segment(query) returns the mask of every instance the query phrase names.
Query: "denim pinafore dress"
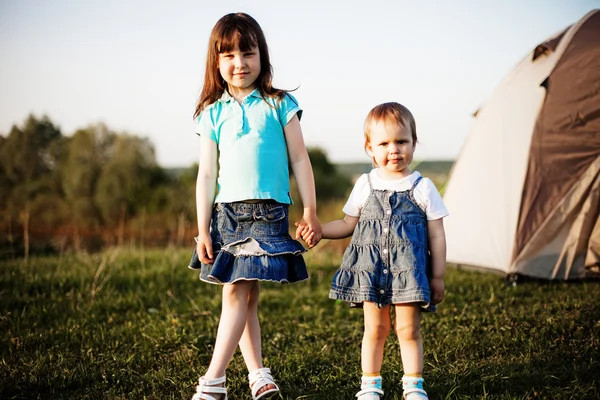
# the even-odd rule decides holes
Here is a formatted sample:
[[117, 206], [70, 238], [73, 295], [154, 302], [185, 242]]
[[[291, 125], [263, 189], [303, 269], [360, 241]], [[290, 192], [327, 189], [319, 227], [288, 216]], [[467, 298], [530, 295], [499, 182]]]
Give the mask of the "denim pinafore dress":
[[414, 189], [423, 177], [418, 178], [410, 189], [402, 192], [374, 189], [369, 175], [368, 178], [370, 193], [362, 210], [350, 243], [344, 254], [340, 269], [334, 275], [329, 297], [333, 299], [347, 301], [353, 306], [361, 306], [363, 302], [373, 302], [380, 308], [389, 304], [418, 303], [427, 311], [435, 311], [435, 306], [430, 304], [430, 292], [428, 279], [429, 259], [427, 220], [425, 211], [420, 208], [414, 198]]

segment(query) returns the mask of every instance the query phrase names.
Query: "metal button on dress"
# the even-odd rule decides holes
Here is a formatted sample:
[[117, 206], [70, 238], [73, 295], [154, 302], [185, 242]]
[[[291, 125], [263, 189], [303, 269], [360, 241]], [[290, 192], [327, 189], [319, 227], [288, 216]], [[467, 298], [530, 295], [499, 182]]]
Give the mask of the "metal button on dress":
[[386, 254], [387, 254], [388, 250], [387, 249], [383, 249], [383, 253]]
[[386, 213], [388, 215], [392, 214], [391, 213], [391, 210], [387, 210]]
[[384, 274], [387, 274], [388, 272], [387, 268], [386, 270], [385, 268], [383, 271]]
[[389, 232], [388, 231], [388, 228], [384, 228], [383, 231], [385, 233]]
[[385, 292], [385, 290], [381, 289], [380, 292], [380, 294], [384, 294]]

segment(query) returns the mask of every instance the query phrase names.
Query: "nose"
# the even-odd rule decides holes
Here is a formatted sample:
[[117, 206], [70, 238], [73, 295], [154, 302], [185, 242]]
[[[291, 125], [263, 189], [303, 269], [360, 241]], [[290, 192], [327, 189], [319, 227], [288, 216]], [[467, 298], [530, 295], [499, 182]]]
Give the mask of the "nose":
[[239, 56], [235, 56], [237, 57], [234, 57], [234, 63], [235, 67], [240, 68], [244, 66], [244, 62], [243, 57]]
[[397, 144], [392, 142], [389, 146], [389, 151], [392, 153], [398, 153], [399, 151], [399, 147], [401, 147]]

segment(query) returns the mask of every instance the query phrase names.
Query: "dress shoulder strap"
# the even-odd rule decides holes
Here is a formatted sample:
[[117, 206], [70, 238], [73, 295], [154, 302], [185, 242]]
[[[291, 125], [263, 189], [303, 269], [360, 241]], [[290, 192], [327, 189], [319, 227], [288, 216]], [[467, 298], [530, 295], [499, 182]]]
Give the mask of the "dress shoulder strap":
[[411, 200], [423, 214], [426, 218], [426, 211], [422, 207], [417, 201], [414, 196], [414, 191], [419, 182], [424, 178], [420, 175], [415, 181], [412, 186], [408, 194]]
[[422, 176], [419, 176], [415, 181], [412, 186], [410, 190], [412, 191], [410, 192], [413, 192], [418, 184], [423, 178]]
[[373, 187], [371, 179], [370, 173], [367, 173], [367, 178], [369, 186], [370, 191], [374, 190], [373, 189]]

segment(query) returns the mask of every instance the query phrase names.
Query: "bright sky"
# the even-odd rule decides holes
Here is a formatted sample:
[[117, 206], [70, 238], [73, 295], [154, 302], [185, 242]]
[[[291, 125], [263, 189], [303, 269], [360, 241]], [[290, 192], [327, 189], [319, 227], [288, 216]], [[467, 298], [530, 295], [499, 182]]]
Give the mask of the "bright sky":
[[165, 167], [186, 167], [197, 161], [199, 140], [194, 133], [193, 113], [202, 84], [208, 37], [216, 21], [227, 13], [241, 11], [251, 14], [263, 28], [271, 53], [275, 86], [288, 89], [298, 88], [294, 93], [304, 111], [302, 125], [306, 144], [324, 148], [333, 162], [369, 162], [362, 148], [362, 125], [367, 112], [377, 104], [393, 100], [404, 104], [415, 114], [420, 144], [414, 158], [422, 160], [455, 159], [470, 129], [473, 112], [484, 103], [504, 76], [540, 42], [581, 18], [593, 8], [600, 8], [600, 1], [580, 0], [465, 0], [413, 1], [409, 0], [329, 1], [324, 0], [282, 1], [236, 1], [176, 0], [164, 1], [86, 0], [0, 0], [0, 134], [7, 135], [13, 124], [22, 124], [28, 114], [47, 115], [68, 135], [89, 124], [103, 121], [111, 130], [149, 137], [155, 146], [158, 162]]

